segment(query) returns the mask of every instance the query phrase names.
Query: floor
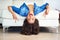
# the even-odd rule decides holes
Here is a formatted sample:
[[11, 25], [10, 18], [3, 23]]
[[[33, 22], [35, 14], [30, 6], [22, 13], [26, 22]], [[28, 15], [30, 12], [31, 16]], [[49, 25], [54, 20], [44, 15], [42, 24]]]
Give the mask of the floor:
[[9, 32], [3, 33], [3, 28], [0, 28], [0, 40], [60, 40], [60, 26], [59, 29], [59, 33], [55, 33], [45, 32], [41, 32], [37, 35], [23, 35], [18, 32]]
[[60, 40], [60, 34], [59, 33], [57, 34], [58, 33], [53, 33], [41, 32], [37, 35], [23, 35], [17, 32], [9, 32], [3, 33], [2, 31], [2, 27], [0, 30], [0, 40]]

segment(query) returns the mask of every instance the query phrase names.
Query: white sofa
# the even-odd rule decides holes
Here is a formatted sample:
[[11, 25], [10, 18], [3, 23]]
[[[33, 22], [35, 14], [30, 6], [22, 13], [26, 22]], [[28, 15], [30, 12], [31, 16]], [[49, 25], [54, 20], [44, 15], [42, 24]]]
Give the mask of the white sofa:
[[[20, 20], [15, 23], [15, 19], [14, 21], [11, 14], [7, 9], [7, 7], [11, 5], [13, 5], [17, 7], [19, 7], [25, 2], [27, 4], [34, 4], [32, 3], [36, 2], [36, 4], [40, 6], [46, 2], [42, 0], [40, 1], [41, 0], [36, 1], [38, 0], [29, 0], [31, 1], [25, 0], [26, 1], [22, 0], [18, 0], [20, 1], [16, 0], [15, 1], [9, 0], [11, 1], [2, 1], [1, 4], [2, 5], [1, 8], [2, 10], [3, 8], [2, 19], [3, 17], [2, 22], [3, 30], [4, 32], [6, 27], [8, 30], [8, 27], [13, 26], [22, 26], [23, 24], [23, 20], [24, 22], [25, 17], [22, 17], [16, 14], [18, 17], [19, 19]], [[36, 16], [36, 17], [39, 21], [39, 25], [42, 27], [47, 27], [56, 28], [57, 29], [59, 25], [59, 20], [58, 22], [59, 16], [59, 15], [58, 11], [54, 10], [50, 10], [49, 14], [46, 16], [46, 18], [41, 15], [45, 12], [40, 13], [37, 15]], [[51, 6], [51, 3], [48, 4]], [[48, 2], [50, 2], [49, 0]], [[9, 3], [8, 4], [8, 2], [9, 2]]]
[[[35, 16], [39, 21], [39, 26], [42, 27], [47, 27], [56, 28], [57, 29], [56, 32], [58, 32], [59, 20], [58, 21], [59, 17], [59, 12], [55, 10], [51, 10], [51, 8], [47, 16], [45, 18], [43, 15], [44, 11], [40, 13]], [[16, 23], [14, 19], [13, 21], [12, 14], [7, 10], [3, 10], [2, 18], [3, 18], [2, 22], [3, 30], [5, 33], [5, 28], [9, 29], [8, 28], [8, 27], [13, 26], [22, 26], [24, 21], [25, 17], [20, 16], [17, 14], [16, 14], [19, 19], [18, 21], [17, 19]]]

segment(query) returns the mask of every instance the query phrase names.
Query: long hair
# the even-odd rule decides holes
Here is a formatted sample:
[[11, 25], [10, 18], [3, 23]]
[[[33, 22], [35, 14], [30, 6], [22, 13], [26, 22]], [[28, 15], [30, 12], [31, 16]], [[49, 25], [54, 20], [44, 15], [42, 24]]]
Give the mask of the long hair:
[[32, 24], [28, 23], [27, 19], [25, 19], [24, 22], [22, 30], [22, 33], [27, 35], [32, 34], [38, 34], [39, 32], [39, 24], [37, 19], [34, 20], [36, 21]]

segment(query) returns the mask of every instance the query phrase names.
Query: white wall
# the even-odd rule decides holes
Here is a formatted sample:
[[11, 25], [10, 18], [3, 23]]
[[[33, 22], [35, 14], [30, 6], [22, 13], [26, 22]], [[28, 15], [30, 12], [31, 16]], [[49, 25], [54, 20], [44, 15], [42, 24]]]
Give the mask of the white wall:
[[[24, 0], [14, 0], [14, 3], [13, 1], [12, 3], [13, 0], [0, 0], [0, 9], [7, 9], [7, 6], [12, 5], [12, 4], [18, 6], [20, 5], [20, 3], [22, 4]], [[42, 3], [42, 1], [44, 1], [48, 2], [51, 7], [55, 9], [55, 8], [60, 10], [60, 6], [59, 2], [60, 4], [60, 0], [28, 0], [30, 1], [26, 0], [25, 1], [29, 3], [32, 2], [37, 1], [35, 2]], [[22, 2], [20, 2], [20, 1], [21, 1]]]
[[60, 0], [54, 0], [54, 6], [53, 4], [54, 8], [55, 8], [60, 10]]
[[[56, 9], [60, 10], [60, 0], [36, 0], [34, 1], [40, 5], [41, 5], [41, 3], [47, 3], [45, 2], [49, 3], [50, 7], [50, 8], [55, 9]], [[43, 1], [44, 2], [42, 2], [42, 1]]]
[[53, 9], [57, 9], [60, 10], [60, 0], [46, 0]]

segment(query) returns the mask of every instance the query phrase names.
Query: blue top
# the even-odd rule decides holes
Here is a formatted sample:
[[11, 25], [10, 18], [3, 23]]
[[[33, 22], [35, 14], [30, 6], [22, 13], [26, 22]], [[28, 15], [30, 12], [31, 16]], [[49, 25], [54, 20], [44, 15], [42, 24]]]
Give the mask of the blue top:
[[[29, 10], [28, 6], [24, 3], [19, 7], [21, 8], [14, 7], [16, 6], [11, 6], [13, 11], [22, 16], [25, 17], [28, 15], [29, 11]], [[35, 2], [34, 4], [34, 15], [36, 15], [41, 12], [45, 10], [47, 5], [49, 4], [47, 3], [46, 3], [41, 6], [37, 6]]]

